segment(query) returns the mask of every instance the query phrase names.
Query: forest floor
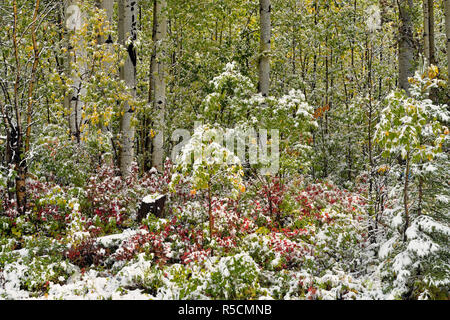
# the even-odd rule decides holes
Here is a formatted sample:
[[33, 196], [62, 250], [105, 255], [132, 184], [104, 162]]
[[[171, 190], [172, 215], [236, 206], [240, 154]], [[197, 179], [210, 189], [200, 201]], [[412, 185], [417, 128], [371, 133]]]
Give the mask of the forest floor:
[[107, 170], [93, 179], [85, 197], [70, 198], [74, 191], [51, 183], [28, 181], [30, 188], [36, 192], [27, 216], [3, 218], [0, 258], [0, 297], [4, 299], [382, 299], [393, 298], [383, 292], [377, 253], [379, 248], [371, 244], [368, 237], [365, 192], [364, 187], [356, 187], [351, 191], [340, 188], [328, 181], [308, 182], [301, 177], [285, 182], [275, 178], [262, 186], [248, 181], [245, 192], [236, 200], [221, 196], [213, 197], [211, 203], [214, 220], [213, 237], [210, 232], [206, 197], [180, 187], [176, 193], [168, 195], [164, 219], [150, 215], [139, 224], [135, 220], [135, 208], [129, 215], [129, 207], [133, 202], [136, 209], [138, 194], [134, 199], [123, 197], [134, 193], [129, 186], [157, 191], [161, 179], [133, 181], [120, 186]]

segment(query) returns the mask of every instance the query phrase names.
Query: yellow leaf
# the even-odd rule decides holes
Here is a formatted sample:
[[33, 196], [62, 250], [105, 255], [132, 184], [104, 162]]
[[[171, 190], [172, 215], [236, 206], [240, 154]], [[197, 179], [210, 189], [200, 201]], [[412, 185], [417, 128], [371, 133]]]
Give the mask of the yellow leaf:
[[432, 79], [436, 78], [439, 73], [439, 70], [437, 66], [433, 65], [431, 65], [428, 69], [428, 76], [431, 80]]

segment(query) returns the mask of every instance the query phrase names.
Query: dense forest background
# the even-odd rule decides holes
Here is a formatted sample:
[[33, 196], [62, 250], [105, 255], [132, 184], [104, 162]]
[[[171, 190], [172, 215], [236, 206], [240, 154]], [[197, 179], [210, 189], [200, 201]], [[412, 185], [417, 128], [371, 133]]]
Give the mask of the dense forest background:
[[[2, 0], [0, 6], [0, 296], [7, 299], [41, 297], [211, 299], [449, 299], [450, 278], [450, 199], [449, 146], [450, 0], [104, 0]], [[210, 160], [231, 156], [236, 151], [211, 141], [228, 136], [248, 142], [244, 158], [231, 157], [233, 162]], [[163, 211], [141, 213], [145, 204], [154, 203], [164, 195]], [[271, 148], [271, 159], [264, 153], [252, 161], [252, 144]], [[180, 133], [181, 128], [193, 134], [190, 141]], [[187, 162], [200, 149], [200, 158]], [[264, 129], [274, 133], [267, 136], [257, 130]], [[108, 277], [114, 279], [107, 285], [100, 282]]]

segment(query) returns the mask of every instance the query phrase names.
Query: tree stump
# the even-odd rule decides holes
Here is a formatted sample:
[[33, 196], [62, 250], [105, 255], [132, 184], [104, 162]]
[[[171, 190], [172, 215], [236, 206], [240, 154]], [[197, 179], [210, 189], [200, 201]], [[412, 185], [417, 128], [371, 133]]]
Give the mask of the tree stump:
[[137, 221], [140, 223], [143, 219], [147, 217], [149, 213], [150, 213], [159, 218], [162, 218], [164, 215], [164, 211], [165, 203], [167, 196], [159, 194], [151, 194], [153, 195], [148, 195], [142, 199], [139, 209], [137, 213]]

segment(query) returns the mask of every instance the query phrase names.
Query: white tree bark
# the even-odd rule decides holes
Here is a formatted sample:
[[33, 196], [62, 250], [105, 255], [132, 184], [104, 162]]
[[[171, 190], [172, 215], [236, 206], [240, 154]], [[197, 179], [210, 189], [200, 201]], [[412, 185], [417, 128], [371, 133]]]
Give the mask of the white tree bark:
[[154, 135], [152, 142], [152, 164], [160, 173], [163, 169], [164, 153], [164, 132], [165, 120], [166, 98], [166, 70], [165, 57], [167, 29], [167, 0], [154, 0], [154, 11], [153, 34], [154, 49], [151, 61], [151, 74], [152, 102], [156, 117], [154, 122], [155, 132], [151, 134]]
[[409, 83], [408, 78], [413, 76], [414, 72], [414, 68], [413, 61], [414, 57], [413, 38], [412, 26], [411, 17], [413, 6], [413, 0], [398, 0], [400, 24], [399, 31], [399, 44], [398, 42], [399, 52], [398, 62], [399, 70], [399, 75], [398, 84], [399, 88], [405, 90], [408, 95], [409, 93]]
[[[109, 26], [109, 30], [112, 30], [114, 23], [113, 19], [114, 11], [114, 6], [115, 0], [97, 0], [97, 7], [105, 11], [106, 17], [107, 22], [108, 20]], [[106, 33], [106, 34], [99, 37], [98, 42], [100, 44], [106, 44], [106, 52], [109, 56], [113, 56], [114, 54], [113, 40], [111, 34]], [[108, 62], [104, 62], [104, 70], [110, 74], [115, 74], [115, 69], [112, 63]], [[102, 119], [101, 124], [101, 130], [103, 134], [107, 134], [109, 129], [106, 127], [104, 119], [102, 114], [101, 116]], [[106, 162], [111, 165], [113, 164], [114, 160], [113, 158], [105, 158]], [[114, 141], [110, 140], [111, 148], [114, 149]]]
[[[71, 74], [71, 66], [70, 68], [71, 58], [70, 53], [71, 49], [70, 40], [70, 32], [69, 28], [67, 24], [68, 15], [67, 14], [67, 10], [70, 4], [70, 0], [65, 0], [62, 10], [62, 22], [64, 30], [64, 47], [67, 51], [65, 52], [63, 56], [64, 72], [67, 77]], [[72, 134], [71, 107], [71, 102], [72, 94], [70, 89], [65, 90], [64, 103], [64, 110], [67, 110], [69, 115], [68, 119], [70, 136], [74, 136]]]
[[[83, 85], [83, 76], [85, 75], [87, 68], [84, 59], [85, 51], [81, 40], [77, 43], [70, 43], [70, 35], [78, 31], [82, 27], [83, 21], [83, 15], [79, 4], [80, 4], [79, 0], [67, 0], [65, 3], [66, 27], [68, 30], [67, 36], [68, 50], [67, 70], [71, 77], [72, 82], [71, 87], [70, 94], [66, 96], [65, 102], [70, 109], [69, 122], [71, 136], [80, 143], [81, 139], [80, 135], [80, 131], [82, 123], [82, 113], [84, 105], [82, 98], [86, 91]], [[73, 69], [71, 65], [75, 65]]]
[[[137, 37], [137, 19], [138, 9], [137, 0], [118, 0], [119, 18], [119, 24], [118, 28], [119, 42], [126, 48], [128, 53], [125, 59], [124, 66], [120, 68], [120, 79], [124, 81], [134, 97], [136, 93], [136, 53], [134, 43]], [[119, 168], [123, 177], [130, 175], [131, 167], [134, 155], [133, 145], [134, 139], [134, 128], [132, 125], [132, 121], [134, 113], [133, 109], [126, 100], [123, 105], [122, 114], [120, 124]]]
[[270, 87], [270, 62], [271, 40], [271, 4], [270, 0], [260, 0], [260, 26], [261, 30], [260, 43], [259, 73], [259, 78], [258, 91], [264, 96], [268, 96]]
[[[97, 0], [97, 7], [104, 10], [106, 14], [107, 19], [111, 27], [113, 24], [114, 4], [115, 0]], [[112, 43], [112, 40], [108, 34], [106, 37], [102, 36], [100, 38], [100, 44], [107, 43]]]

